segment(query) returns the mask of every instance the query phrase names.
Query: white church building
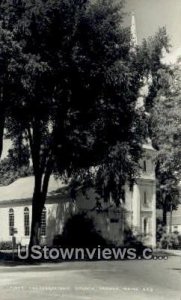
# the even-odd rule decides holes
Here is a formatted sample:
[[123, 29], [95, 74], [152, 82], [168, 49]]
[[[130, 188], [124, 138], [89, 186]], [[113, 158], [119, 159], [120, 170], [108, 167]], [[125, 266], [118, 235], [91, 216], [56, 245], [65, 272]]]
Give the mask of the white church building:
[[[125, 200], [121, 203], [119, 208], [116, 207], [113, 201], [105, 202], [101, 199], [99, 210], [97, 207], [97, 199], [93, 190], [89, 190], [88, 198], [80, 192], [76, 201], [72, 201], [66, 190], [66, 186], [60, 181], [51, 176], [46, 203], [42, 215], [42, 220], [41, 235], [44, 243], [51, 245], [55, 236], [61, 234], [64, 225], [67, 219], [78, 212], [86, 212], [94, 221], [96, 228], [105, 238], [114, 242], [118, 245], [123, 245], [124, 239], [124, 231], [128, 228], [132, 230], [134, 234], [140, 237], [144, 244], [154, 247], [156, 246], [156, 191], [155, 168], [154, 160], [155, 156], [155, 151], [149, 141], [147, 144], [143, 145], [144, 153], [142, 160], [141, 159], [142, 172], [141, 176], [136, 180], [136, 183], [131, 190], [129, 186], [125, 186]], [[30, 236], [32, 207], [31, 205], [34, 183], [34, 177], [19, 178], [10, 185], [0, 187], [0, 242], [12, 241], [12, 231], [14, 230], [14, 234], [17, 243], [24, 245], [28, 244]], [[133, 37], [137, 41], [136, 36], [135, 21], [133, 15], [131, 29]], [[139, 104], [143, 101], [145, 91], [140, 91]]]
[[[80, 212], [85, 212], [93, 219], [97, 229], [106, 239], [113, 241], [118, 245], [122, 245], [124, 238], [124, 230], [129, 228], [133, 231], [135, 235], [141, 236], [141, 239], [146, 245], [155, 246], [156, 226], [155, 222], [156, 218], [155, 214], [156, 210], [155, 197], [155, 174], [154, 157], [155, 152], [151, 145], [147, 144], [144, 147], [144, 157], [141, 162], [143, 170], [141, 176], [131, 190], [128, 185], [125, 188], [125, 200], [117, 209], [113, 201], [107, 202], [100, 200], [100, 205], [98, 210], [96, 195], [93, 190], [89, 190], [87, 198], [80, 192], [74, 202], [66, 191], [66, 186], [60, 180], [56, 180], [53, 175], [51, 176], [49, 186], [46, 204], [42, 214], [42, 225], [41, 232], [42, 240], [49, 245], [51, 245], [55, 236], [61, 233], [66, 220], [74, 214]], [[15, 232], [16, 242], [22, 245], [28, 244], [30, 235], [32, 206], [31, 205], [34, 183], [34, 176], [21, 178], [9, 185], [0, 187], [0, 242], [12, 241], [12, 231], [15, 227]]]

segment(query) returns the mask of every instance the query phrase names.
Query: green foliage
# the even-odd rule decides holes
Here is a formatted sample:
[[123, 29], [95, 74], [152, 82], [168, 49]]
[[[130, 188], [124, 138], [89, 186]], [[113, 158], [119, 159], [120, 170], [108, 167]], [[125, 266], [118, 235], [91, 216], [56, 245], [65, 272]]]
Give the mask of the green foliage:
[[29, 176], [33, 174], [32, 169], [29, 164], [29, 152], [27, 147], [23, 145], [21, 145], [21, 149], [19, 149], [18, 145], [14, 145], [13, 149], [9, 149], [9, 152], [6, 158], [2, 159], [0, 163], [0, 185], [8, 185], [17, 179], [23, 177]]
[[[13, 79], [10, 86], [4, 112], [8, 133], [16, 145], [20, 145], [22, 140], [28, 145], [33, 165], [33, 171], [35, 178], [35, 188], [33, 197], [33, 208], [32, 237], [40, 224], [40, 216], [45, 202], [49, 179], [52, 172], [56, 172], [63, 178], [70, 177], [83, 183], [84, 181], [96, 184], [97, 190], [106, 200], [111, 193], [116, 203], [119, 204], [122, 188], [126, 181], [132, 183], [139, 172], [139, 162], [142, 152], [142, 144], [147, 134], [147, 117], [143, 109], [135, 109], [137, 99], [145, 77], [151, 72], [152, 75], [157, 73], [160, 62], [161, 47], [168, 42], [164, 31], [160, 31], [156, 37], [144, 43], [142, 47], [130, 52], [130, 31], [123, 26], [123, 1], [99, 0], [95, 1], [77, 0], [28, 0], [5, 0], [0, 5], [0, 15], [2, 30], [8, 32], [10, 37], [10, 43], [6, 41], [2, 45], [10, 44], [7, 51], [10, 56], [6, 70], [7, 75], [11, 69]], [[23, 153], [25, 149], [19, 148]]]
[[176, 209], [179, 202], [179, 197], [178, 184], [180, 180], [180, 135], [180, 127], [179, 125], [181, 121], [180, 108], [180, 71], [162, 63], [163, 54], [163, 50], [168, 52], [170, 48], [169, 39], [165, 28], [161, 28], [154, 37], [150, 37], [148, 40], [144, 40], [142, 45], [139, 50], [139, 59], [146, 77], [147, 78], [151, 77], [149, 84], [148, 94], [145, 101], [146, 110], [149, 112], [150, 119], [149, 128], [149, 134], [153, 142], [153, 146], [157, 149], [156, 166], [157, 190], [157, 207], [163, 209], [163, 222], [166, 223], [166, 214], [171, 208]]
[[163, 249], [175, 249], [180, 250], [181, 248], [181, 235], [177, 232], [172, 232], [174, 233], [166, 234], [166, 233], [162, 235], [161, 239], [160, 240], [160, 247]]
[[175, 209], [179, 202], [179, 190], [178, 185], [180, 181], [181, 177], [180, 151], [181, 147], [181, 129], [180, 131], [181, 117], [180, 84], [181, 84], [180, 78], [181, 73], [180, 69], [176, 67], [175, 69], [172, 69], [172, 78], [170, 75], [169, 82], [166, 77], [166, 79], [169, 83], [167, 87], [163, 86], [155, 100], [155, 103], [151, 112], [151, 126], [153, 143], [158, 150], [157, 155], [157, 170], [156, 168], [157, 176], [157, 205], [160, 209], [161, 206], [166, 211], [170, 210], [172, 204], [172, 209]]
[[13, 244], [12, 246], [12, 241], [2, 241], [4, 242], [0, 242], [0, 250], [12, 250]]
[[[133, 181], [139, 170], [139, 159], [141, 155], [141, 145], [145, 135], [145, 128], [146, 120], [143, 112], [135, 110], [135, 106], [140, 86], [142, 73], [140, 69], [137, 55], [130, 55], [130, 35], [128, 30], [123, 27], [123, 5], [114, 3], [110, 1], [67, 1], [48, 1], [28, 2], [23, 4], [25, 12], [16, 21], [15, 37], [22, 48], [22, 67], [20, 73], [20, 80], [17, 81], [19, 94], [7, 123], [10, 135], [16, 138], [21, 133], [30, 144], [33, 163], [34, 173], [41, 175], [48, 172], [51, 163], [51, 169], [55, 168], [62, 177], [66, 173], [70, 177], [78, 177], [89, 174], [89, 167], [98, 167], [97, 178], [98, 190], [106, 189], [105, 195], [112, 191], [115, 201], [118, 201], [124, 181]], [[17, 15], [17, 7], [12, 8], [4, 26], [11, 28], [12, 19]]]
[[162, 64], [162, 60], [163, 48], [168, 53], [170, 49], [169, 39], [165, 27], [159, 29], [157, 33], [153, 36], [148, 38], [148, 40], [144, 40], [140, 48], [138, 53], [139, 57], [139, 63], [142, 67], [142, 71], [147, 79], [151, 74], [151, 81], [152, 81], [150, 85], [148, 94], [146, 98], [145, 105], [147, 111], [149, 112], [151, 108], [152, 108], [154, 104], [154, 100], [160, 90], [164, 87], [168, 88], [168, 80], [164, 80], [169, 74], [171, 70], [168, 66]]
[[21, 48], [19, 44], [15, 38], [14, 32], [13, 32], [8, 29], [3, 27], [3, 23], [0, 21], [0, 156], [2, 152], [3, 142], [3, 135], [5, 124], [5, 120], [9, 114], [10, 106], [11, 110], [14, 105], [14, 98], [16, 93], [18, 93], [17, 80], [19, 77], [18, 75], [21, 68], [21, 62], [23, 58], [22, 55]]

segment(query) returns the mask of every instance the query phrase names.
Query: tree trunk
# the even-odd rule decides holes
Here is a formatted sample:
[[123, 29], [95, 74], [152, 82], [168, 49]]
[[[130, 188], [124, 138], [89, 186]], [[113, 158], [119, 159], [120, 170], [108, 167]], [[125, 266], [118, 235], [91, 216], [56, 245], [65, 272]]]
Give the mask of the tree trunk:
[[[31, 233], [29, 245], [29, 254], [31, 254], [31, 247], [35, 245], [40, 245], [41, 218], [43, 209], [45, 204], [50, 176], [52, 172], [52, 162], [50, 150], [48, 152], [41, 155], [41, 139], [40, 124], [39, 120], [35, 119], [33, 125], [29, 124], [27, 127], [28, 136], [29, 140], [32, 157], [33, 166], [35, 182], [34, 188], [34, 192], [32, 202], [32, 214]], [[51, 150], [51, 144], [49, 148]], [[31, 133], [31, 128], [33, 129]], [[45, 156], [43, 160], [43, 155]]]
[[172, 217], [173, 207], [171, 202], [170, 211], [170, 217], [169, 228], [169, 232], [172, 233]]
[[39, 245], [41, 236], [40, 237], [41, 229], [41, 219], [42, 213], [46, 200], [46, 199], [48, 188], [49, 181], [51, 173], [51, 169], [49, 168], [44, 176], [35, 176], [35, 185], [33, 197], [32, 202], [32, 214], [31, 233], [29, 245], [29, 253], [31, 253], [31, 247], [35, 245]]
[[0, 118], [0, 157], [1, 157], [3, 149], [3, 144], [4, 132], [5, 120], [5, 116], [3, 111], [1, 107]]
[[43, 200], [41, 191], [38, 192], [40, 193], [34, 193], [32, 201], [32, 215], [31, 232], [29, 247], [31, 248], [34, 245], [39, 245], [40, 243], [40, 236], [41, 222], [41, 218], [43, 207], [44, 207], [45, 199]]
[[167, 208], [164, 204], [163, 209], [163, 225], [166, 226], [167, 224]]

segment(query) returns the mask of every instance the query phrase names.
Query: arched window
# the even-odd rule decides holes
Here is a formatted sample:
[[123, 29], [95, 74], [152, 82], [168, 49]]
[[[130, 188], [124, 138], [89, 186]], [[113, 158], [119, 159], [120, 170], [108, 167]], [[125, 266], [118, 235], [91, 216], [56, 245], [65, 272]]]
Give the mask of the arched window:
[[13, 235], [14, 225], [14, 209], [10, 208], [9, 211], [9, 235], [12, 236]]
[[41, 219], [41, 236], [46, 236], [46, 209], [45, 206], [42, 212]]
[[143, 223], [143, 231], [144, 235], [147, 235], [148, 233], [148, 219], [146, 218], [144, 218]]
[[25, 236], [29, 236], [30, 232], [30, 226], [29, 213], [29, 209], [30, 208], [26, 207], [24, 209], [24, 234]]

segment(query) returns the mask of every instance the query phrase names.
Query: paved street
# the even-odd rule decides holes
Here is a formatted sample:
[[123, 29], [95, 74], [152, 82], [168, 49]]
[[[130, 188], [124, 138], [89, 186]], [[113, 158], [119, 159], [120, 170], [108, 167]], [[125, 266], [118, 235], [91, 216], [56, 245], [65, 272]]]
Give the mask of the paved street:
[[58, 299], [69, 300], [73, 299], [84, 300], [107, 300], [134, 299], [138, 300], [147, 299], [164, 299], [181, 300], [181, 257], [176, 256], [162, 261], [130, 261], [108, 262], [75, 262], [56, 264], [45, 264], [38, 266], [8, 267], [0, 266], [1, 277], [0, 286], [0, 300], [17, 300], [22, 299], [26, 300], [38, 299], [43, 300]]

